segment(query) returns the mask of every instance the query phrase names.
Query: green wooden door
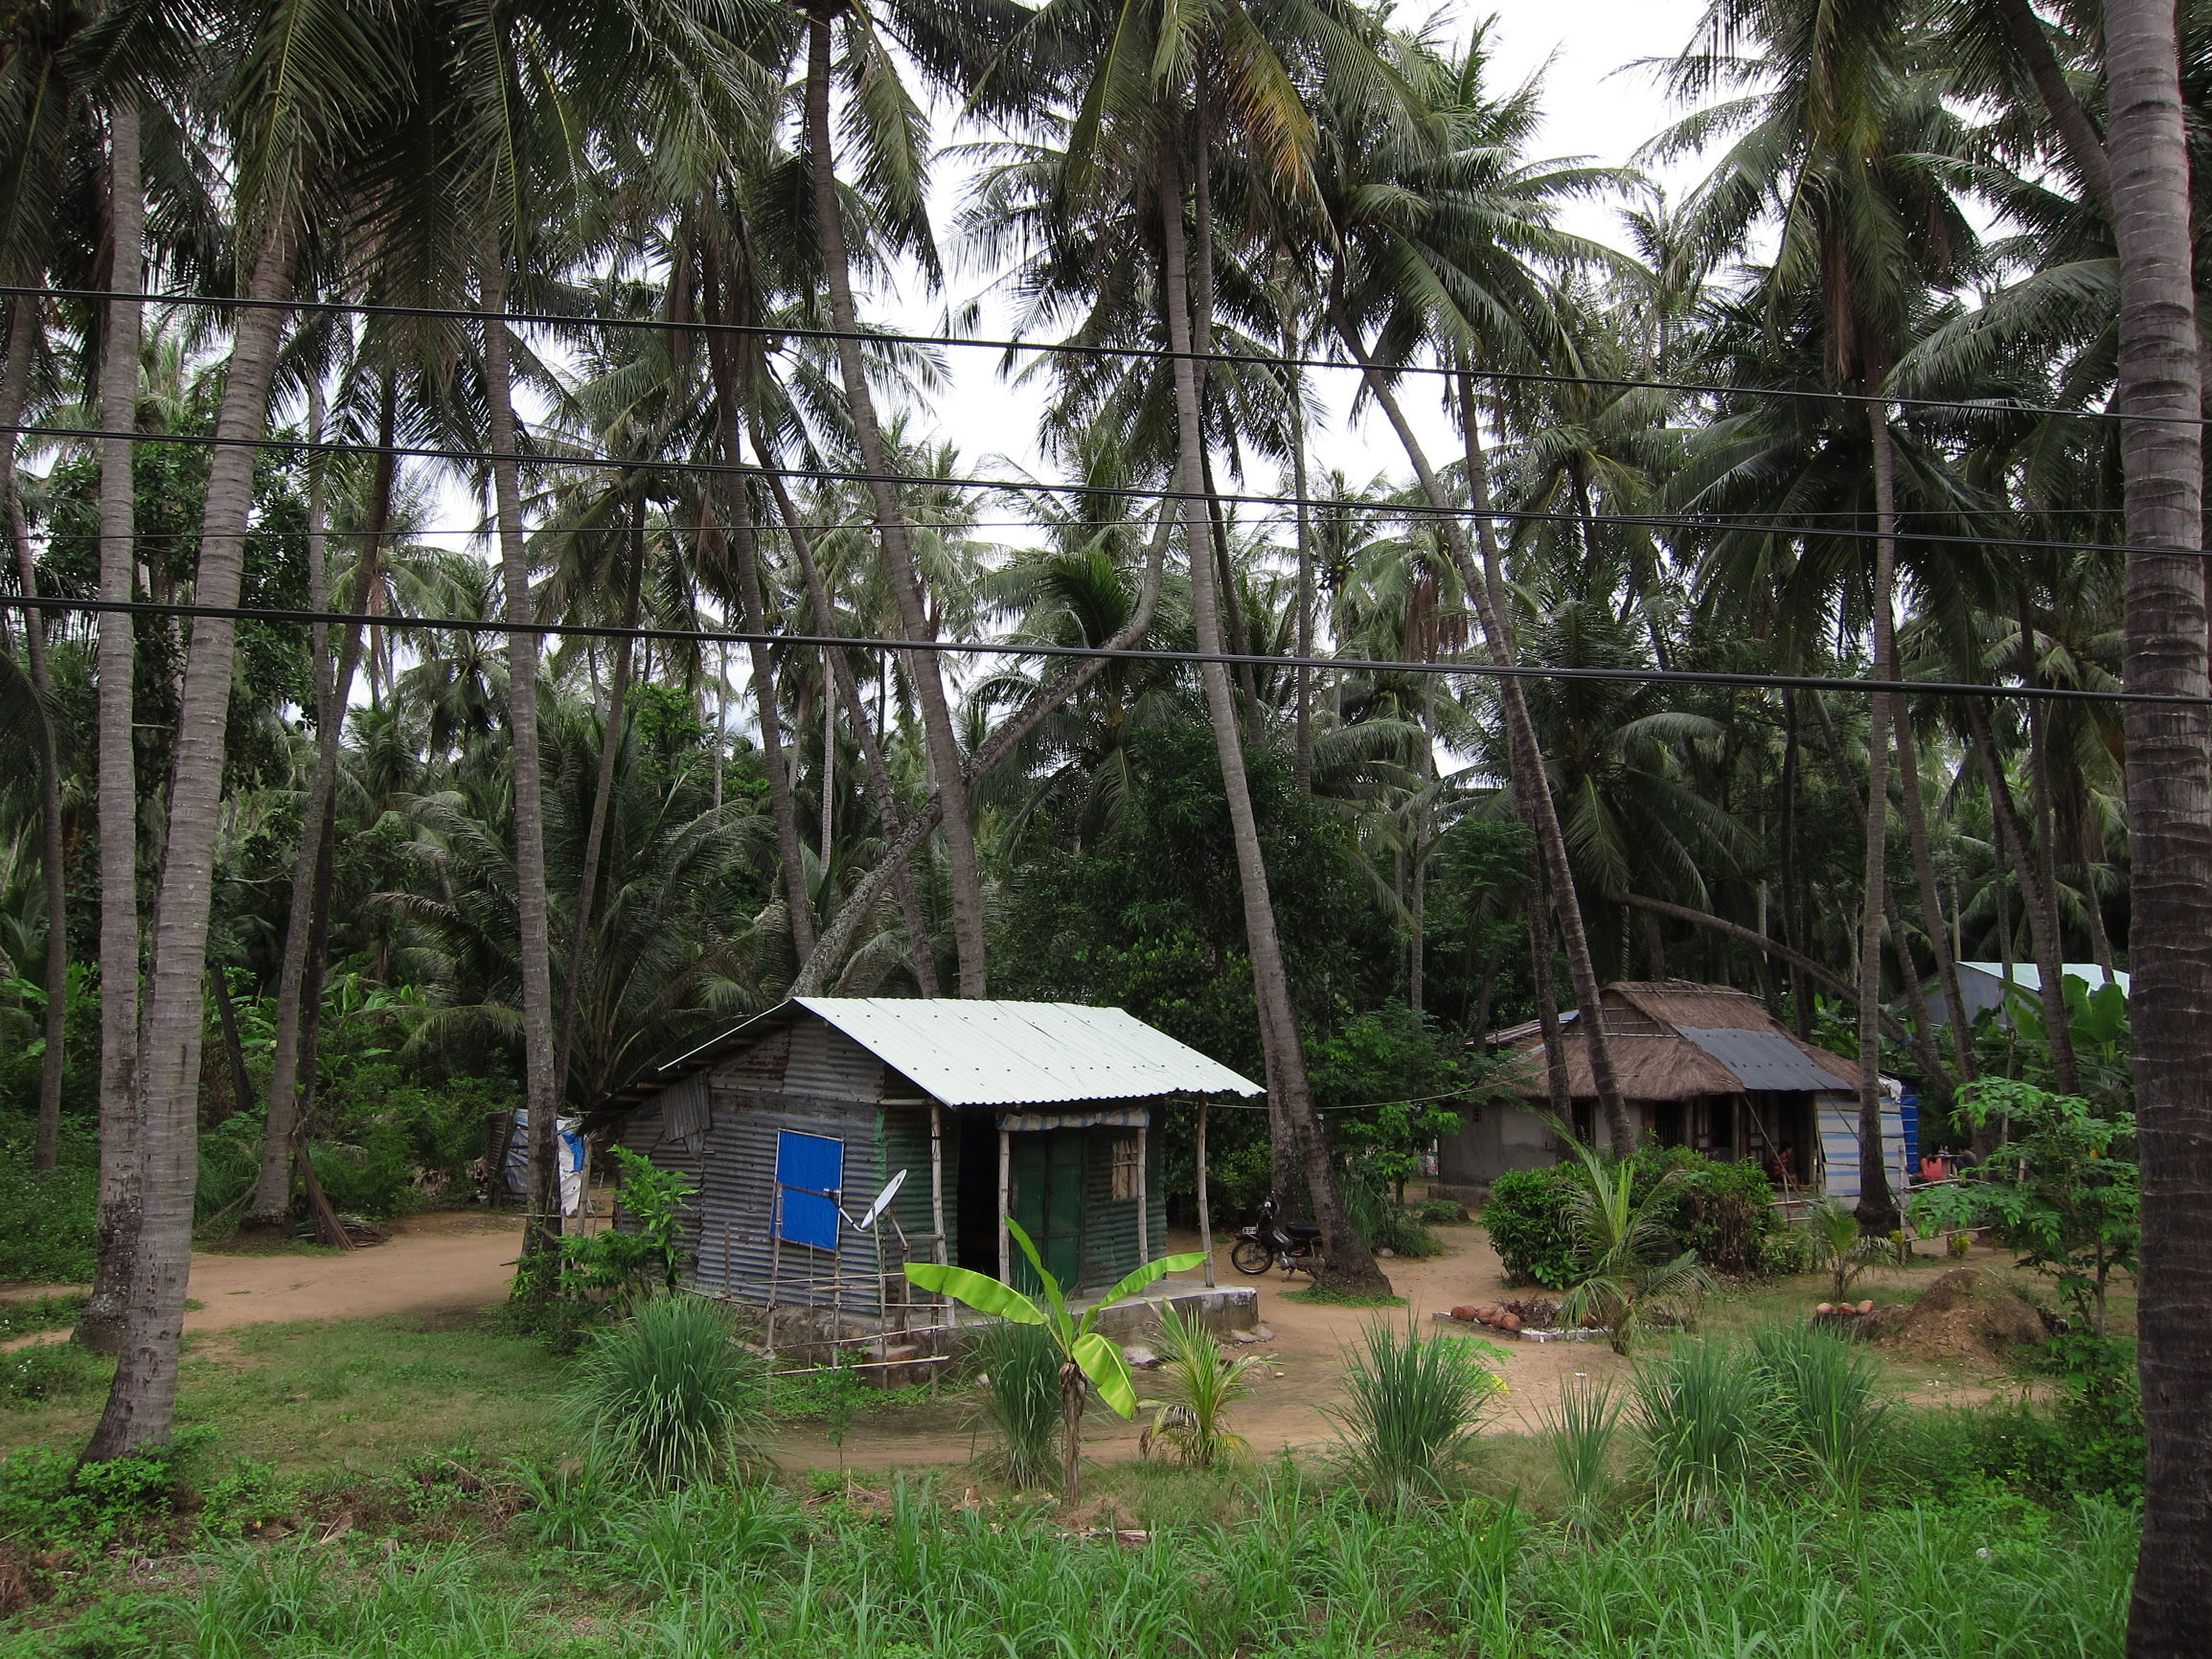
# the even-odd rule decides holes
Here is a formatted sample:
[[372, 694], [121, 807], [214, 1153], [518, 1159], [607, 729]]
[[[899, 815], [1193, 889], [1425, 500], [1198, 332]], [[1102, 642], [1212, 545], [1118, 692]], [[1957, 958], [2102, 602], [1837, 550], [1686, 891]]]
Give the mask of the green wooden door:
[[[1011, 1144], [1011, 1214], [1036, 1244], [1047, 1268], [1066, 1290], [1073, 1290], [1081, 1275], [1081, 1235], [1084, 1192], [1086, 1129], [1058, 1129], [1015, 1133]], [[1018, 1247], [1014, 1250], [1015, 1284], [1028, 1293], [1042, 1288]]]

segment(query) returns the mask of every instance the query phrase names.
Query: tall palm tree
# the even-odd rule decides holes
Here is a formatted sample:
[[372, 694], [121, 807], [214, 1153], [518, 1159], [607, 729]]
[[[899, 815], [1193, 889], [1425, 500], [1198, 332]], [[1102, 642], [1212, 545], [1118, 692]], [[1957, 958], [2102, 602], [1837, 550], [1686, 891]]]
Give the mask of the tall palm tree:
[[2201, 1039], [2212, 1007], [2212, 723], [2208, 723], [2205, 594], [2201, 557], [2201, 380], [2194, 286], [2189, 178], [2174, 0], [2108, 0], [2105, 11], [2110, 155], [2121, 283], [2117, 402], [2123, 417], [2127, 558], [2125, 675], [2130, 692], [2197, 699], [2190, 704], [2132, 703], [2127, 708], [2128, 800], [2137, 899], [2132, 938], [2134, 1076], [2144, 1179], [2139, 1357], [2148, 1444], [2143, 1533], [2130, 1621], [2129, 1652], [2142, 1659], [2185, 1655], [2202, 1646], [2202, 1608], [2212, 1601], [2212, 1553], [2201, 1481], [2212, 1452], [2212, 1420], [2201, 1408], [2212, 1385], [2212, 1102], [2201, 1084]]

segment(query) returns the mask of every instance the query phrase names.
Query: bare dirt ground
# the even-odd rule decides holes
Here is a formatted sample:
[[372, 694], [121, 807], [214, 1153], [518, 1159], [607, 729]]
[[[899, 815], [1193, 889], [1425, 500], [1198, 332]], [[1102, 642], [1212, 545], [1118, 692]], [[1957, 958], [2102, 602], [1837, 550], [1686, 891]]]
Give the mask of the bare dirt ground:
[[[1234, 1422], [1258, 1456], [1331, 1443], [1335, 1433], [1328, 1412], [1343, 1403], [1343, 1352], [1370, 1322], [1414, 1320], [1426, 1330], [1453, 1305], [1488, 1303], [1530, 1292], [1510, 1290], [1484, 1231], [1472, 1225], [1438, 1229], [1448, 1253], [1424, 1261], [1394, 1260], [1381, 1263], [1407, 1307], [1374, 1309], [1307, 1304], [1285, 1296], [1308, 1283], [1274, 1271], [1256, 1281], [1235, 1271], [1228, 1262], [1229, 1238], [1217, 1237], [1216, 1278], [1220, 1284], [1257, 1286], [1261, 1319], [1273, 1340], [1233, 1350], [1262, 1361], [1252, 1375], [1254, 1395], [1237, 1408]], [[1493, 1432], [1524, 1433], [1539, 1425], [1564, 1376], [1623, 1377], [1629, 1366], [1601, 1342], [1535, 1343], [1499, 1337], [1495, 1359], [1508, 1390], [1485, 1426]], [[845, 1438], [843, 1463], [860, 1470], [962, 1462], [973, 1449], [972, 1405], [949, 1402], [854, 1423]], [[1107, 1462], [1135, 1457], [1143, 1420], [1128, 1423], [1096, 1409], [1084, 1422], [1085, 1454]], [[838, 1450], [817, 1430], [795, 1430], [781, 1436], [770, 1449], [786, 1466], [839, 1466]], [[1197, 1235], [1173, 1233], [1171, 1250], [1196, 1250]], [[1475, 1337], [1474, 1328], [1453, 1325], [1445, 1328]], [[1144, 1375], [1139, 1374], [1138, 1398], [1147, 1396]]]
[[[396, 1221], [391, 1241], [352, 1251], [194, 1252], [188, 1297], [201, 1305], [185, 1315], [187, 1334], [219, 1331], [242, 1326], [305, 1320], [472, 1313], [503, 1298], [520, 1244], [520, 1221], [514, 1215], [443, 1211]], [[11, 1286], [0, 1289], [0, 1297], [11, 1299], [83, 1286]], [[60, 1339], [65, 1331], [24, 1340]]]

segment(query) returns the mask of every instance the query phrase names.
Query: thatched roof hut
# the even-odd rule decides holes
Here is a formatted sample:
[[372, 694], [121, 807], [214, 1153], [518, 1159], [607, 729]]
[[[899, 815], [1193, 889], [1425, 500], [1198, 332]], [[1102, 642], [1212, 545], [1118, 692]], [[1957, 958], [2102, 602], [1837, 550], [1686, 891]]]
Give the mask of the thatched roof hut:
[[[1730, 987], [1679, 981], [1616, 983], [1603, 989], [1603, 1014], [1609, 1054], [1624, 1096], [1647, 1141], [1687, 1146], [1722, 1159], [1754, 1159], [1786, 1172], [1794, 1184], [1856, 1195], [1856, 1063], [1798, 1038], [1755, 997]], [[1527, 1106], [1471, 1110], [1464, 1129], [1440, 1148], [1439, 1179], [1444, 1191], [1477, 1197], [1503, 1170], [1547, 1166], [1563, 1150], [1541, 1114], [1550, 1102], [1549, 1068], [1540, 1025], [1531, 1022], [1489, 1034], [1488, 1049], [1515, 1064], [1506, 1080]], [[1562, 1013], [1562, 1048], [1579, 1137], [1603, 1139], [1586, 1040], [1572, 1011]], [[1885, 1117], [1885, 1134], [1895, 1134], [1901, 1170], [1905, 1138], [1893, 1111]]]

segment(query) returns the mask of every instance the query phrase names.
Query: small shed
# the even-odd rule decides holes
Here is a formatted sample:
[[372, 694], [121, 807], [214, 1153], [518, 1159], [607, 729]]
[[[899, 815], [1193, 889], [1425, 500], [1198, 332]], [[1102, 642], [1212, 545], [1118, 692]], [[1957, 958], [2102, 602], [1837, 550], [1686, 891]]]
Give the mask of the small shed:
[[[1158, 1115], [1169, 1098], [1258, 1097], [1261, 1087], [1119, 1009], [1015, 1001], [797, 997], [678, 1057], [621, 1099], [619, 1144], [691, 1176], [700, 1190], [687, 1241], [696, 1288], [753, 1303], [799, 1302], [872, 1315], [900, 1291], [904, 1261], [946, 1261], [1035, 1286], [1002, 1222], [1010, 1215], [1031, 1236], [1054, 1277], [1076, 1291], [1104, 1289], [1166, 1244]], [[873, 1223], [866, 1216], [895, 1181], [899, 1188]]]
[[[1717, 1159], [1771, 1164], [1787, 1147], [1801, 1184], [1813, 1191], [1856, 1197], [1859, 1176], [1855, 1152], [1858, 1117], [1856, 1062], [1798, 1039], [1754, 996], [1728, 987], [1683, 981], [1614, 983], [1602, 990], [1606, 1034], [1616, 1076], [1645, 1141], [1693, 1148]], [[1533, 1022], [1491, 1034], [1488, 1048], [1517, 1063], [1508, 1081], [1519, 1103], [1471, 1109], [1461, 1131], [1439, 1145], [1439, 1183], [1446, 1194], [1477, 1201], [1499, 1172], [1554, 1164], [1563, 1150], [1542, 1117], [1550, 1097], [1541, 1026]], [[1562, 1036], [1578, 1137], [1604, 1137], [1587, 1051], [1574, 1011], [1562, 1014]], [[1902, 1183], [1907, 1158], [1904, 1126], [1894, 1097], [1884, 1096], [1884, 1154]]]

